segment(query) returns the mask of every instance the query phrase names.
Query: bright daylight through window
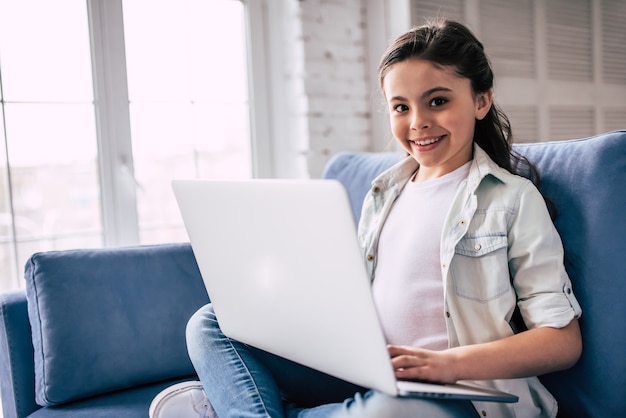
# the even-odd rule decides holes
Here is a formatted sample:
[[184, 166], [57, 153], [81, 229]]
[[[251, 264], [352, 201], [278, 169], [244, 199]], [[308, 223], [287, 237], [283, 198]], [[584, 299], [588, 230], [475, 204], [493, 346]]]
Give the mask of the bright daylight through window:
[[[239, 178], [252, 177], [244, 3], [236, 0], [54, 0], [0, 0], [0, 289], [22, 287], [21, 278], [25, 262], [34, 252], [63, 249], [183, 241], [187, 239], [169, 183], [173, 178]], [[132, 239], [118, 240], [114, 232], [117, 224]], [[121, 39], [121, 47], [105, 43], [117, 38]], [[119, 149], [132, 150], [121, 158]], [[107, 77], [123, 78], [111, 84]]]

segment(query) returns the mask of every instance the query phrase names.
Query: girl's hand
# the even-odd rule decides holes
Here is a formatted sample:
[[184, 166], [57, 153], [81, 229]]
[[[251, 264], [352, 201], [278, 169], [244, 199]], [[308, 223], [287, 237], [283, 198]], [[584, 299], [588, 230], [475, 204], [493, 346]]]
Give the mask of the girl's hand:
[[388, 349], [396, 377], [405, 380], [422, 380], [443, 383], [453, 383], [460, 380], [479, 380], [510, 379], [536, 376], [572, 367], [581, 355], [582, 343], [578, 322], [575, 318], [566, 326], [562, 328], [541, 327], [522, 332], [512, 336], [486, 343], [462, 346], [440, 351], [433, 351], [415, 347], [389, 345]]
[[401, 346], [389, 345], [388, 349], [397, 380], [421, 380], [442, 383], [455, 383], [458, 379], [456, 373], [454, 353], [449, 350], [443, 351], [435, 351], [409, 346]]

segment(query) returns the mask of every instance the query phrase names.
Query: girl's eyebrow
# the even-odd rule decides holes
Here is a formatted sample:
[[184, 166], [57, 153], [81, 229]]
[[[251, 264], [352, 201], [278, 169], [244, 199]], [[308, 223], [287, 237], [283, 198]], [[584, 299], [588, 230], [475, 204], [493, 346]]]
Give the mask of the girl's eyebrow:
[[[421, 95], [421, 99], [425, 99], [429, 96], [434, 93], [441, 92], [452, 92], [453, 90], [449, 88], [441, 86], [437, 86], [426, 91]], [[395, 96], [388, 100], [391, 102], [394, 101], [406, 101], [406, 98], [402, 96]]]
[[440, 86], [438, 86], [430, 89], [424, 92], [421, 96], [422, 99], [424, 99], [431, 95], [432, 94], [438, 92], [452, 92], [452, 89], [446, 87]]

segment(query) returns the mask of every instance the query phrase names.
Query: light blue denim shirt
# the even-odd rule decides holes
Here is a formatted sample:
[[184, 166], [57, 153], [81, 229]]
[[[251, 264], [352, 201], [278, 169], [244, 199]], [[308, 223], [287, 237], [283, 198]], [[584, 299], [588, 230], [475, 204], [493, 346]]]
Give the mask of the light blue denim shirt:
[[[461, 183], [444, 222], [441, 241], [440, 263], [444, 287], [444, 310], [450, 347], [489, 342], [513, 335], [512, 316], [517, 305], [528, 328], [547, 327], [562, 328], [581, 315], [581, 309], [572, 291], [571, 283], [563, 265], [564, 252], [560, 238], [551, 220], [543, 198], [535, 186], [528, 180], [510, 173], [495, 164], [478, 145], [474, 145], [474, 156], [467, 179]], [[385, 220], [393, 204], [419, 166], [412, 157], [407, 157], [374, 180], [364, 202], [358, 233], [371, 279], [375, 279], [378, 240]], [[497, 417], [555, 417], [557, 410], [556, 401], [536, 378], [476, 382], [518, 395], [520, 400], [517, 404], [473, 403], [481, 415]]]

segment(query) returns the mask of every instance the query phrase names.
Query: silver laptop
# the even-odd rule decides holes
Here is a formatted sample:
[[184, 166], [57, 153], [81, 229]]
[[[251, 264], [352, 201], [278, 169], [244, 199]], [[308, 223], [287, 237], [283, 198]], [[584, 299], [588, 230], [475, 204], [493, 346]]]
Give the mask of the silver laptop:
[[427, 397], [506, 402], [516, 402], [519, 398], [509, 394], [462, 384], [444, 385], [396, 380], [391, 364], [373, 300], [370, 283], [360, 251], [347, 193], [339, 182], [332, 180], [255, 180], [233, 181], [178, 180], [173, 182], [173, 188], [199, 268], [223, 332], [229, 337], [363, 387], [376, 389], [393, 396]]

